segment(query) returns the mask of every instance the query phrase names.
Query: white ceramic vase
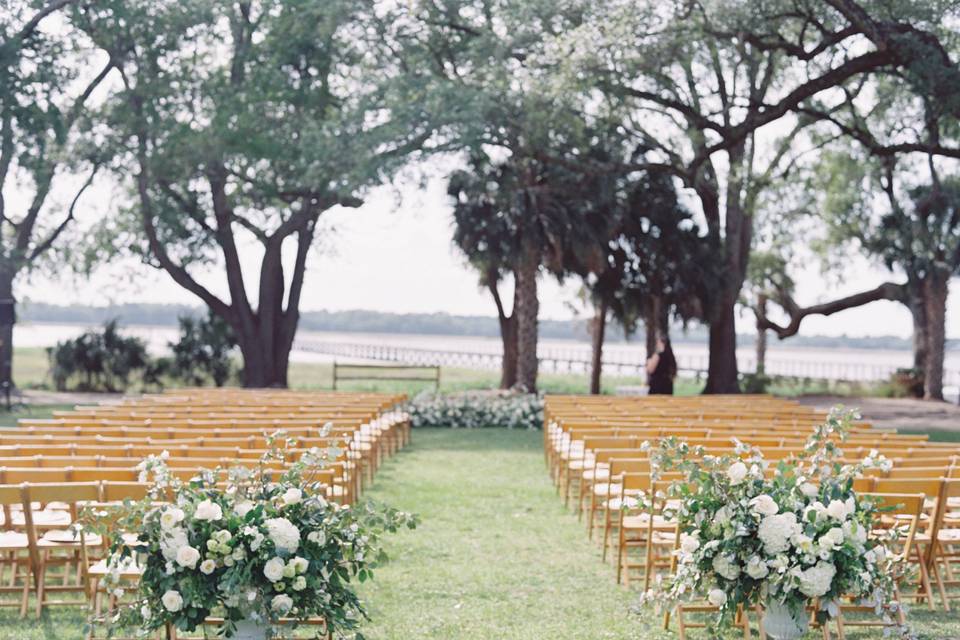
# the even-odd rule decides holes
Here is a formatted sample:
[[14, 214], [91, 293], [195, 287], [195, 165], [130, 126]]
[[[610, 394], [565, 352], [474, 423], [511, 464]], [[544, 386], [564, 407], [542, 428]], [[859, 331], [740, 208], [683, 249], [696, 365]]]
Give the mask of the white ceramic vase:
[[809, 625], [809, 618], [804, 608], [796, 612], [792, 611], [790, 607], [772, 598], [765, 605], [762, 623], [765, 634], [773, 640], [796, 640], [804, 635]]
[[269, 626], [261, 623], [245, 620], [236, 623], [236, 631], [231, 640], [270, 640], [269, 630]]

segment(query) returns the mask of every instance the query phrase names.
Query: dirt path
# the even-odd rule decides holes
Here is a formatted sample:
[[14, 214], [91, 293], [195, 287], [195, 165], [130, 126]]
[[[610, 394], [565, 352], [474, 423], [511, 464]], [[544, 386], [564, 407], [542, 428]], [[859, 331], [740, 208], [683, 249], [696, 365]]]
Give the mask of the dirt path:
[[806, 396], [799, 399], [800, 403], [826, 410], [837, 404], [859, 409], [864, 418], [871, 421], [875, 426], [882, 428], [909, 429], [932, 429], [954, 431], [960, 431], [960, 406], [943, 402], [930, 402], [913, 399], [873, 398], [855, 398], [831, 396]]

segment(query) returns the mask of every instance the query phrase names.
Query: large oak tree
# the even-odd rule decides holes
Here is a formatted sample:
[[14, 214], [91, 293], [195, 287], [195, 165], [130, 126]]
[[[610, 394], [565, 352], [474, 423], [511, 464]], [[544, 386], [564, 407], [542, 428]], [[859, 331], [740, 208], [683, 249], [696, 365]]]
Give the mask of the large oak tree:
[[[233, 327], [244, 360], [243, 381], [246, 386], [283, 386], [305, 288], [307, 260], [322, 213], [334, 207], [359, 207], [365, 187], [380, 183], [428, 140], [430, 133], [423, 116], [427, 105], [417, 87], [398, 37], [405, 25], [402, 15], [374, 0], [263, 0], [125, 1], [90, 2], [77, 11], [76, 20], [108, 54], [123, 79], [110, 108], [117, 153], [126, 158], [121, 174], [133, 186], [134, 204], [115, 225], [150, 264], [163, 270]], [[211, 264], [222, 268], [229, 297], [220, 297], [196, 275]]]

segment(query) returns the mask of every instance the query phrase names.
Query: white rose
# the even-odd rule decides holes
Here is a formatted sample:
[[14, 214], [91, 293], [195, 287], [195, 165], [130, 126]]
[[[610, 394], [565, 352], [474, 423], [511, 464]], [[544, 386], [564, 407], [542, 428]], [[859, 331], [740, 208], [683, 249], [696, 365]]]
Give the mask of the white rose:
[[736, 485], [742, 483], [746, 478], [749, 470], [743, 462], [738, 461], [730, 466], [727, 471], [727, 475], [731, 485]]
[[750, 500], [749, 505], [755, 513], [765, 516], [775, 515], [779, 511], [779, 507], [772, 497], [766, 494], [761, 494]]
[[836, 573], [836, 569], [834, 565], [830, 563], [821, 561], [814, 566], [807, 569], [801, 572], [799, 578], [800, 585], [799, 590], [805, 595], [812, 598], [824, 596], [830, 589], [834, 577]]
[[152, 616], [151, 608], [147, 605], [142, 605], [140, 608], [140, 612], [141, 618], [145, 621], [149, 621]]
[[215, 571], [216, 567], [216, 562], [213, 560], [208, 558], [200, 564], [200, 570], [203, 574], [208, 575]]
[[177, 564], [184, 568], [194, 569], [200, 557], [200, 552], [196, 549], [190, 546], [183, 546], [177, 551], [176, 560]]
[[285, 565], [284, 561], [278, 557], [274, 557], [265, 563], [263, 570], [264, 576], [271, 582], [276, 582], [282, 579], [284, 571]]
[[281, 594], [273, 597], [271, 601], [271, 610], [282, 615], [288, 612], [293, 606], [293, 601], [291, 597], [285, 594]]
[[746, 566], [746, 573], [752, 578], [756, 580], [762, 579], [769, 574], [769, 570], [763, 559], [756, 555], [749, 557]]
[[173, 528], [183, 520], [184, 516], [183, 510], [175, 507], [171, 507], [164, 510], [160, 517], [160, 523], [162, 528], [168, 530]]
[[848, 513], [847, 505], [843, 501], [837, 500], [831, 500], [826, 509], [827, 515], [836, 520], [842, 521], [847, 517]]
[[298, 504], [302, 499], [302, 493], [300, 489], [292, 487], [285, 491], [281, 498], [282, 502], [287, 506]]
[[199, 520], [212, 521], [216, 521], [221, 519], [223, 515], [222, 508], [217, 504], [209, 500], [204, 500], [198, 504], [195, 510], [194, 517]]
[[792, 544], [798, 549], [805, 553], [813, 553], [813, 541], [810, 537], [800, 533], [799, 533], [791, 537]]
[[298, 556], [291, 560], [291, 563], [294, 567], [296, 573], [301, 574], [306, 572], [309, 566], [309, 561], [305, 558]]
[[298, 549], [300, 541], [300, 533], [298, 528], [285, 518], [273, 518], [265, 521], [265, 525], [267, 529], [268, 535], [273, 542], [278, 551], [290, 553], [294, 553]]
[[305, 589], [307, 585], [305, 576], [298, 576], [294, 581], [291, 588], [295, 591], [301, 591]]
[[852, 520], [847, 520], [842, 526], [842, 530], [845, 537], [854, 541], [856, 544], [861, 545], [866, 542], [867, 534], [864, 526]]
[[172, 590], [167, 590], [161, 598], [161, 601], [166, 610], [172, 613], [180, 611], [183, 605], [183, 600], [180, 593]]
[[843, 530], [839, 527], [833, 527], [821, 536], [819, 542], [822, 548], [836, 548], [843, 544], [844, 537]]
[[822, 519], [825, 515], [827, 511], [826, 507], [820, 501], [815, 501], [804, 510], [804, 520], [808, 522], [811, 521], [811, 512], [813, 515], [813, 522]]
[[252, 501], [243, 501], [236, 504], [234, 511], [240, 518], [244, 518], [255, 506]]
[[249, 544], [251, 551], [257, 552], [264, 539], [263, 535], [257, 527], [248, 526], [243, 529], [243, 534], [251, 538]]
[[731, 520], [731, 518], [728, 507], [724, 506], [717, 510], [714, 516], [714, 522], [722, 526], [727, 525]]
[[162, 530], [161, 535], [160, 546], [161, 552], [165, 560], [171, 562], [176, 559], [178, 550], [189, 543], [186, 532], [183, 528], [178, 527], [170, 530]]
[[805, 496], [809, 498], [815, 497], [819, 492], [818, 486], [808, 482], [803, 482], [799, 487], [800, 492]]
[[225, 544], [231, 540], [232, 540], [232, 534], [227, 530], [220, 530], [211, 535], [217, 542], [221, 544]]
[[289, 561], [285, 566], [283, 572], [283, 578], [293, 578], [296, 574], [296, 568], [292, 561]]
[[882, 545], [876, 545], [872, 550], [877, 563], [881, 562], [885, 559], [886, 555], [886, 548]]
[[324, 531], [311, 531], [307, 536], [308, 541], [319, 546], [325, 545], [326, 541], [326, 537]]
[[727, 599], [727, 595], [723, 590], [719, 589], [712, 589], [708, 594], [708, 602], [712, 605], [716, 607], [722, 607], [726, 603]]
[[700, 545], [699, 539], [695, 536], [684, 534], [681, 540], [680, 546], [683, 552], [690, 554], [694, 553], [699, 549]]
[[712, 565], [717, 574], [728, 580], [734, 580], [740, 575], [741, 570], [734, 557], [725, 554], [721, 554], [713, 557]]

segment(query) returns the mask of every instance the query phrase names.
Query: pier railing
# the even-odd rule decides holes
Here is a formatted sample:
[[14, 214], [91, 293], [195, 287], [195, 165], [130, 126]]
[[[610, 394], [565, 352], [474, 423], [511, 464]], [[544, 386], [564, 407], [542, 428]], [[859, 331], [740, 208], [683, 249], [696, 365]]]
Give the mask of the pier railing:
[[[358, 361], [391, 362], [425, 366], [441, 366], [469, 369], [499, 370], [502, 358], [500, 352], [489, 350], [436, 349], [413, 346], [367, 343], [347, 343], [305, 339], [296, 341], [294, 349]], [[887, 380], [898, 367], [894, 365], [885, 365], [852, 361], [822, 361], [794, 360], [774, 357], [766, 359], [765, 370], [768, 375], [815, 379], [864, 382]], [[538, 351], [539, 366], [543, 372], [581, 374], [590, 371], [591, 361], [589, 348], [542, 347]], [[603, 371], [605, 375], [645, 377], [643, 358], [629, 359], [620, 354], [604, 356]], [[708, 356], [677, 354], [678, 368], [683, 376], [701, 378], [707, 373]], [[948, 370], [944, 372], [944, 386], [960, 386], [960, 370]], [[738, 362], [741, 373], [753, 373], [756, 369], [755, 358], [740, 357]]]

